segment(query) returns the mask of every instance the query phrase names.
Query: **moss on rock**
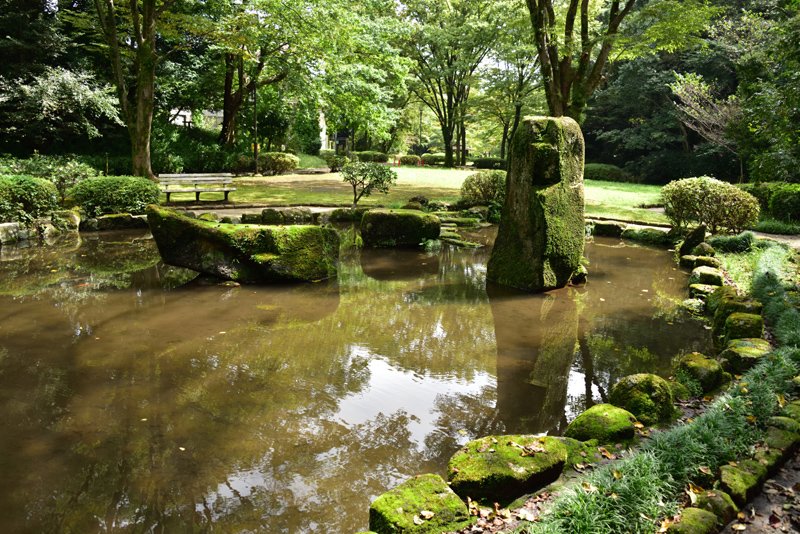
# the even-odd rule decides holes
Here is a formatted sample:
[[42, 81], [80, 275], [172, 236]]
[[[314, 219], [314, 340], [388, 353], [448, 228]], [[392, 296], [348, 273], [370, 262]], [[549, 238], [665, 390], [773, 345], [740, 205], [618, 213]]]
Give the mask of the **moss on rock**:
[[314, 222], [314, 216], [309, 208], [289, 207], [284, 208], [266, 208], [262, 210], [260, 223], [268, 225], [287, 225], [310, 224]]
[[800, 434], [776, 427], [772, 426], [767, 429], [767, 433], [764, 442], [770, 449], [778, 449], [788, 454], [789, 453], [794, 451], [800, 441]]
[[731, 298], [736, 298], [738, 294], [737, 295], [736, 289], [730, 286], [720, 286], [711, 294], [710, 294], [707, 300], [707, 311], [713, 318], [719, 308], [723, 300]]
[[673, 398], [674, 401], [681, 401], [689, 399], [691, 397], [691, 393], [687, 387], [679, 381], [675, 380], [668, 381]]
[[323, 280], [335, 276], [337, 272], [339, 248], [339, 238], [334, 229], [314, 226], [295, 226], [273, 227], [266, 226], [222, 224], [188, 218], [173, 211], [150, 205], [148, 209], [148, 221], [160, 253], [166, 263], [187, 268], [224, 279], [242, 282], [290, 282]]
[[[714, 299], [709, 300], [709, 306], [713, 306], [713, 335], [718, 336], [723, 335], [726, 321], [729, 316], [734, 313], [741, 313], [760, 314], [763, 306], [758, 301], [735, 295], [722, 294], [718, 300], [715, 292]], [[761, 337], [759, 335], [748, 337]]]
[[360, 222], [367, 211], [369, 211], [369, 208], [357, 208], [353, 209], [349, 208], [337, 208], [330, 212], [328, 216], [328, 220], [333, 223], [348, 222]]
[[583, 174], [584, 158], [584, 143], [580, 127], [574, 120], [564, 117], [531, 117], [524, 120], [517, 130], [512, 142], [512, 165], [508, 175], [507, 192], [498, 233], [487, 268], [487, 278], [495, 283], [528, 291], [538, 292], [565, 286], [579, 265], [583, 255], [585, 236]]
[[720, 286], [716, 286], [705, 284], [693, 284], [689, 286], [689, 294], [691, 298], [698, 298], [707, 301], [710, 296]]
[[372, 504], [369, 511], [369, 528], [378, 534], [413, 533], [435, 533], [458, 530], [469, 524], [470, 518], [467, 507], [439, 475], [428, 474], [415, 477], [395, 488], [379, 496]]
[[719, 356], [724, 363], [725, 368], [732, 373], [741, 374], [756, 365], [760, 360], [771, 352], [772, 348], [769, 342], [760, 338], [745, 338], [741, 339], [734, 339], [728, 342], [724, 351], [721, 352]]
[[725, 465], [720, 468], [720, 486], [723, 491], [727, 492], [735, 503], [740, 507], [745, 505], [756, 493], [760, 485], [766, 477], [766, 467], [753, 460], [748, 460], [740, 463], [738, 466]]
[[712, 534], [717, 532], [721, 523], [717, 516], [713, 513], [709, 511], [697, 508], [687, 508], [682, 511], [680, 521], [672, 524], [668, 527], [667, 532], [677, 534]]
[[586, 441], [581, 441], [573, 438], [565, 437], [557, 437], [564, 444], [567, 449], [567, 455], [566, 466], [573, 467], [577, 464], [590, 463], [601, 461], [602, 457], [597, 448], [599, 442], [594, 439]]
[[726, 524], [736, 518], [739, 509], [728, 494], [721, 490], [710, 490], [702, 493], [697, 496], [697, 500], [696, 507], [712, 513], [720, 519], [722, 524]]
[[523, 495], [537, 490], [558, 479], [564, 467], [568, 453], [567, 448], [559, 439], [552, 437], [539, 437], [531, 435], [506, 435], [504, 436], [489, 436], [471, 441], [452, 456], [448, 465], [448, 480], [453, 490], [463, 498], [469, 497], [475, 500], [487, 503], [498, 502], [505, 504]]
[[724, 335], [726, 342], [735, 339], [754, 338], [758, 338], [762, 337], [764, 328], [763, 319], [760, 315], [750, 313], [734, 312], [726, 318], [724, 329]]
[[791, 432], [798, 434], [800, 434], [800, 422], [796, 421], [790, 417], [780, 416], [774, 416], [769, 419], [768, 422], [769, 425], [775, 427]]
[[440, 219], [434, 215], [414, 210], [399, 210], [377, 209], [371, 210], [364, 214], [361, 224], [361, 233], [364, 244], [368, 246], [380, 247], [399, 246], [420, 246], [425, 240], [438, 239], [440, 232]]
[[612, 387], [609, 397], [609, 402], [614, 405], [625, 409], [632, 413], [638, 420], [647, 425], [651, 425], [666, 421], [672, 418], [674, 414], [673, 397], [668, 383], [662, 378], [656, 375], [643, 373], [625, 376]]
[[688, 285], [697, 284], [702, 284], [720, 286], [724, 285], [724, 279], [721, 271], [716, 268], [705, 266], [694, 267], [689, 279]]
[[569, 424], [563, 435], [581, 441], [596, 440], [600, 443], [605, 444], [629, 441], [634, 437], [636, 417], [626, 410], [610, 404], [598, 404], [585, 411]]
[[713, 257], [707, 256], [696, 256], [695, 258], [694, 267], [705, 266], [714, 268], [718, 269], [721, 268], [722, 264], [721, 260]]
[[592, 230], [592, 235], [596, 236], [611, 237], [620, 238], [627, 227], [627, 224], [618, 222], [595, 221]]
[[704, 392], [707, 393], [717, 389], [725, 382], [725, 373], [719, 362], [695, 351], [683, 357], [679, 362], [677, 368], [699, 382]]
[[695, 262], [698, 256], [690, 255], [681, 255], [679, 261], [679, 265], [682, 267], [692, 269], [695, 267]]
[[696, 246], [689, 252], [693, 255], [704, 257], [711, 257], [715, 256], [716, 251], [711, 245], [705, 242], [702, 242]]
[[701, 224], [686, 235], [686, 237], [679, 247], [679, 254], [682, 256], [692, 254], [692, 250], [701, 243], [704, 242], [707, 228], [704, 224]]
[[627, 228], [622, 234], [621, 238], [647, 245], [666, 247], [672, 246], [674, 242], [674, 238], [667, 230], [663, 230], [652, 228], [643, 228], [639, 229], [633, 228]]

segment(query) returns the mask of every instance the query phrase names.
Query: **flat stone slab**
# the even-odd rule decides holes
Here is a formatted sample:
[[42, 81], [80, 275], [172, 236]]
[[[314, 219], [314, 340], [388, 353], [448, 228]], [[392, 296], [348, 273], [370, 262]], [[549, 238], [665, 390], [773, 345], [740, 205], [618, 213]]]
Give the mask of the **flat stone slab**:
[[568, 454], [567, 448], [558, 438], [527, 435], [501, 435], [489, 436], [472, 441], [453, 455], [448, 465], [448, 479], [453, 490], [464, 499], [468, 498], [489, 504], [495, 502], [506, 504], [523, 495], [540, 489], [559, 478], [563, 470]]
[[689, 279], [688, 285], [697, 284], [702, 284], [720, 286], [724, 285], [724, 278], [721, 271], [716, 268], [705, 266], [694, 267]]
[[469, 512], [466, 505], [438, 474], [425, 474], [414, 477], [399, 486], [381, 495], [371, 504], [369, 512], [369, 529], [378, 534], [415, 533], [435, 533], [460, 530], [470, 522]]
[[725, 366], [730, 372], [740, 374], [753, 367], [762, 358], [771, 352], [772, 348], [769, 342], [760, 338], [745, 338], [741, 339], [735, 339], [728, 342], [724, 351], [719, 355], [720, 359], [725, 361]]

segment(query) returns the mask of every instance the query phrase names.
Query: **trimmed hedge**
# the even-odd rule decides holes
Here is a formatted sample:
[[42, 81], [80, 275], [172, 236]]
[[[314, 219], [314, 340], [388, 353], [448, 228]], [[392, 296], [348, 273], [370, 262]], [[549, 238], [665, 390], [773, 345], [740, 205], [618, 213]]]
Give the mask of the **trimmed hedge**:
[[599, 163], [586, 163], [584, 167], [584, 180], [591, 180], [617, 182], [626, 182], [633, 183], [637, 182], [637, 178], [616, 165]]
[[408, 155], [404, 155], [399, 158], [400, 165], [409, 166], [417, 166], [421, 163], [422, 159], [416, 155], [410, 154]]
[[424, 165], [443, 165], [445, 160], [445, 153], [426, 153], [421, 156], [422, 161]]
[[268, 152], [259, 155], [259, 166], [261, 171], [268, 175], [276, 175], [294, 171], [298, 166], [300, 161], [298, 157], [291, 154], [279, 152]]
[[713, 234], [723, 229], [736, 233], [754, 225], [758, 220], [760, 210], [758, 202], [754, 196], [731, 184], [708, 177], [689, 178], [671, 182], [662, 189], [661, 195], [667, 216], [675, 228], [685, 228], [689, 223], [705, 224]]
[[389, 158], [387, 154], [382, 152], [374, 151], [362, 151], [360, 152], [352, 152], [352, 155], [356, 158], [361, 162], [386, 163], [388, 162]]
[[473, 166], [478, 169], [484, 169], [505, 170], [507, 163], [505, 159], [501, 158], [489, 157], [484, 158], [477, 158], [473, 160]]
[[800, 220], [800, 184], [790, 184], [786, 183], [774, 188], [769, 200], [768, 211], [775, 218], [786, 221], [796, 221]]
[[49, 180], [23, 175], [0, 175], [0, 222], [10, 222], [15, 221], [27, 223], [35, 218], [44, 216], [58, 207], [56, 187]]
[[145, 178], [129, 176], [112, 176], [104, 177], [90, 178], [79, 183], [70, 190], [69, 194], [74, 200], [89, 217], [96, 217], [101, 215], [117, 213], [144, 213], [146, 206], [150, 204], [158, 203], [160, 192], [156, 183]]

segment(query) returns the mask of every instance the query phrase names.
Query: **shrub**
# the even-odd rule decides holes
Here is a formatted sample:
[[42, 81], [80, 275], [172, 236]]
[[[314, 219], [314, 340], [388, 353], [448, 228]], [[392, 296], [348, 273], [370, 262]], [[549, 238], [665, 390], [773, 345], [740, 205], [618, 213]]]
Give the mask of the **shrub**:
[[796, 235], [800, 234], [800, 224], [781, 221], [779, 220], [769, 218], [760, 220], [752, 229], [755, 231], [771, 234], [790, 235]]
[[36, 154], [27, 159], [4, 158], [0, 163], [0, 172], [11, 174], [24, 175], [46, 179], [55, 185], [61, 202], [65, 200], [67, 190], [81, 180], [99, 175], [97, 170], [90, 165], [72, 157], [66, 156], [48, 156]]
[[350, 158], [342, 155], [337, 155], [334, 151], [330, 150], [320, 150], [320, 157], [322, 157], [332, 172], [338, 172], [343, 167], [350, 162]]
[[70, 195], [74, 200], [89, 217], [94, 217], [106, 214], [119, 213], [143, 213], [147, 205], [158, 202], [160, 192], [156, 183], [145, 178], [128, 176], [114, 176], [91, 178], [80, 182], [70, 190]]
[[286, 173], [295, 170], [298, 166], [300, 161], [298, 157], [291, 154], [279, 152], [268, 152], [259, 155], [259, 166], [261, 171], [268, 175], [276, 175]]
[[252, 155], [240, 154], [231, 159], [231, 160], [228, 164], [228, 169], [235, 174], [242, 174], [254, 171], [254, 159]]
[[400, 165], [413, 166], [417, 166], [421, 163], [422, 159], [418, 156], [413, 154], [404, 155], [399, 158]]
[[32, 219], [46, 215], [57, 207], [57, 192], [55, 186], [45, 179], [22, 175], [0, 175], [0, 220], [5, 222], [14, 221], [29, 223]]
[[443, 165], [445, 160], [445, 153], [426, 153], [421, 156], [422, 161], [424, 165]]
[[473, 166], [478, 169], [496, 169], [501, 170], [506, 169], [506, 160], [502, 158], [488, 157], [484, 158], [477, 158], [473, 160]]
[[616, 165], [599, 163], [586, 163], [584, 167], [584, 180], [593, 180], [615, 182], [637, 182], [636, 177]]
[[353, 152], [352, 155], [356, 157], [360, 162], [367, 162], [384, 163], [388, 162], [388, 156], [386, 153], [375, 151], [363, 151], [361, 152]]
[[751, 232], [747, 231], [735, 236], [716, 236], [709, 239], [708, 242], [716, 251], [730, 253], [742, 253], [751, 250], [755, 242], [755, 235]]
[[739, 184], [736, 186], [753, 195], [758, 201], [762, 212], [768, 212], [769, 208], [769, 201], [776, 188], [777, 188], [784, 184], [780, 182], [759, 182], [755, 183]]
[[676, 228], [684, 228], [690, 223], [706, 224], [713, 234], [724, 229], [734, 232], [739, 232], [755, 224], [759, 215], [759, 206], [755, 197], [731, 184], [708, 177], [697, 177], [684, 179], [671, 182], [664, 187], [661, 194], [667, 216]]
[[786, 221], [800, 221], [800, 184], [782, 184], [774, 188], [769, 200], [769, 212], [776, 218]]
[[390, 186], [397, 180], [397, 175], [395, 171], [389, 167], [378, 163], [353, 162], [343, 166], [342, 171], [343, 180], [352, 186], [353, 190], [353, 208], [356, 208], [358, 202], [363, 196], [368, 196], [374, 191], [388, 193]]
[[498, 170], [489, 170], [475, 173], [468, 176], [463, 183], [461, 189], [461, 198], [473, 205], [489, 205], [493, 204], [502, 205], [505, 199], [506, 171]]

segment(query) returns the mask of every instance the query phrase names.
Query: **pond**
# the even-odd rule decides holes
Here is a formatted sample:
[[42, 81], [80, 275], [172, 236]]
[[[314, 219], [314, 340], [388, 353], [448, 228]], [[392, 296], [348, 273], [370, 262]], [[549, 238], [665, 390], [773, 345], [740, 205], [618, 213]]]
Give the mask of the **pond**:
[[[489, 247], [469, 250], [444, 247], [436, 251], [344, 249], [338, 283], [266, 287], [190, 283], [192, 272], [162, 265], [149, 234], [113, 233], [69, 239], [54, 247], [0, 250], [0, 416], [5, 421], [0, 440], [0, 512], [6, 532], [185, 531], [353, 532], [367, 527], [370, 500], [416, 473], [444, 473], [448, 457], [469, 439], [493, 433], [560, 433], [578, 412], [603, 399], [618, 377], [641, 371], [669, 374], [672, 358], [681, 352], [706, 349], [710, 338], [701, 324], [684, 317], [676, 304], [685, 296], [686, 274], [677, 269], [666, 251], [624, 245], [616, 240], [597, 239], [587, 245], [590, 275], [587, 286], [528, 296], [485, 284]], [[492, 243], [490, 230], [467, 238]]]

